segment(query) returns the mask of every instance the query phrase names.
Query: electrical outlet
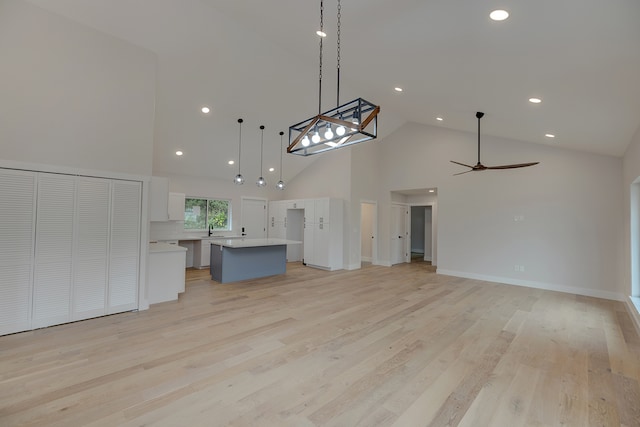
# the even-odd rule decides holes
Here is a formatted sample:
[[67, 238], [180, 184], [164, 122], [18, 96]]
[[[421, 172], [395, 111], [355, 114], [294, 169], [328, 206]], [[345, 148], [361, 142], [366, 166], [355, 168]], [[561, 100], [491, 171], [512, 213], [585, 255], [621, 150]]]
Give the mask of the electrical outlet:
[[525, 269], [524, 265], [515, 265], [514, 267], [514, 271], [519, 272], [524, 272], [525, 270]]

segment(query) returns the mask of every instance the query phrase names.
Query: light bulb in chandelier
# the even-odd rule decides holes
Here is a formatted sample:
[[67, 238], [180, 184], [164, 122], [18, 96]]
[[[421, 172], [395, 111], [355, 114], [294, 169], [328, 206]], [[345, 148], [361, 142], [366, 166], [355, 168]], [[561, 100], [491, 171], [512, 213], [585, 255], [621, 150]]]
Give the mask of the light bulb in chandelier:
[[240, 174], [239, 174], [235, 176], [234, 181], [235, 184], [240, 185], [244, 183], [244, 177]]
[[256, 185], [260, 187], [263, 187], [267, 185], [267, 183], [265, 179], [261, 176], [261, 178], [260, 176], [256, 182]]
[[310, 145], [310, 141], [307, 135], [305, 135], [301, 142], [304, 147], [308, 147]]
[[336, 134], [339, 136], [343, 136], [346, 132], [346, 128], [343, 126], [341, 125], [336, 128]]
[[320, 142], [321, 138], [317, 130], [312, 137], [311, 139], [314, 144], [316, 144]]
[[325, 139], [330, 140], [334, 137], [331, 127], [329, 123], [327, 123], [326, 130], [324, 134]]
[[281, 179], [276, 185], [277, 189], [282, 190], [286, 189], [285, 188], [285, 184]]

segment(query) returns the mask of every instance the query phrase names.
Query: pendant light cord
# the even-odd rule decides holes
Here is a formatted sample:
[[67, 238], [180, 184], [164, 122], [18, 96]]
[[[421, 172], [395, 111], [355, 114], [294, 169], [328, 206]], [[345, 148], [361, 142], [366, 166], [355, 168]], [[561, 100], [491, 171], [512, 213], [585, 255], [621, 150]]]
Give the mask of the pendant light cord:
[[281, 131], [279, 133], [281, 141], [280, 142], [280, 181], [282, 181], [282, 165], [283, 159], [282, 161], [283, 155], [283, 137], [284, 133], [285, 132]]
[[337, 95], [336, 106], [340, 106], [340, 74], [341, 46], [340, 41], [341, 43], [341, 4], [340, 0], [338, 0], [337, 5]]
[[260, 170], [260, 176], [263, 176], [263, 138], [264, 130], [265, 126], [263, 125], [260, 126], [261, 132], [261, 151]]
[[[322, 105], [321, 101], [322, 93], [322, 84], [323, 52], [323, 38], [321, 35], [319, 43], [319, 81], [318, 114], [321, 115]], [[320, 5], [320, 32], [324, 33], [323, 13], [324, 11], [323, 0], [321, 0]]]
[[478, 117], [478, 166], [480, 163], [480, 123], [481, 117]]
[[239, 146], [238, 165], [238, 174], [240, 174], [241, 168], [241, 148], [242, 132], [241, 134], [243, 120], [241, 117], [239, 120], [238, 118], [239, 128]]

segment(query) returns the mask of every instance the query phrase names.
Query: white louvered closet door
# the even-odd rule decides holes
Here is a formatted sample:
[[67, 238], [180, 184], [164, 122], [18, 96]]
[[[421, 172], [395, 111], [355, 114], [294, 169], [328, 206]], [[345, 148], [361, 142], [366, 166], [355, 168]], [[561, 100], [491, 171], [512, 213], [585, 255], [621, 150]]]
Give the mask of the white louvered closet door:
[[32, 327], [37, 328], [71, 321], [71, 294], [74, 229], [75, 195], [75, 177], [71, 176], [40, 173], [38, 179], [37, 213], [36, 218], [36, 239]]
[[107, 286], [108, 277], [107, 275], [109, 248], [109, 221], [110, 209], [111, 181], [97, 178], [79, 177], [76, 183], [76, 219], [74, 261], [72, 311], [72, 320], [81, 320], [106, 314]]
[[108, 300], [108, 306], [107, 310], [109, 314], [131, 310], [138, 308], [138, 275], [140, 242], [141, 190], [140, 182], [118, 181], [112, 181], [112, 186], [109, 269]]
[[23, 331], [31, 328], [31, 312], [33, 253], [35, 234], [36, 174], [32, 172], [16, 171], [0, 169], [0, 335]]

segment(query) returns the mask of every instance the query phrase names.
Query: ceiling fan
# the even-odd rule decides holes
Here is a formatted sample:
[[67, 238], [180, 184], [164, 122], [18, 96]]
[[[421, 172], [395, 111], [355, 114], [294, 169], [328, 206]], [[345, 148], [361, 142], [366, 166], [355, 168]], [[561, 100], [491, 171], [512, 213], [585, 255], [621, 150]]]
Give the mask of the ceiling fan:
[[540, 162], [535, 162], [516, 164], [505, 165], [495, 166], [487, 166], [483, 165], [480, 161], [480, 119], [484, 116], [484, 112], [477, 112], [476, 116], [478, 120], [478, 163], [474, 166], [454, 161], [450, 161], [453, 163], [470, 168], [470, 170], [463, 172], [455, 174], [453, 175], [458, 175], [470, 172], [477, 171], [489, 170], [510, 169], [526, 167], [535, 165]]

